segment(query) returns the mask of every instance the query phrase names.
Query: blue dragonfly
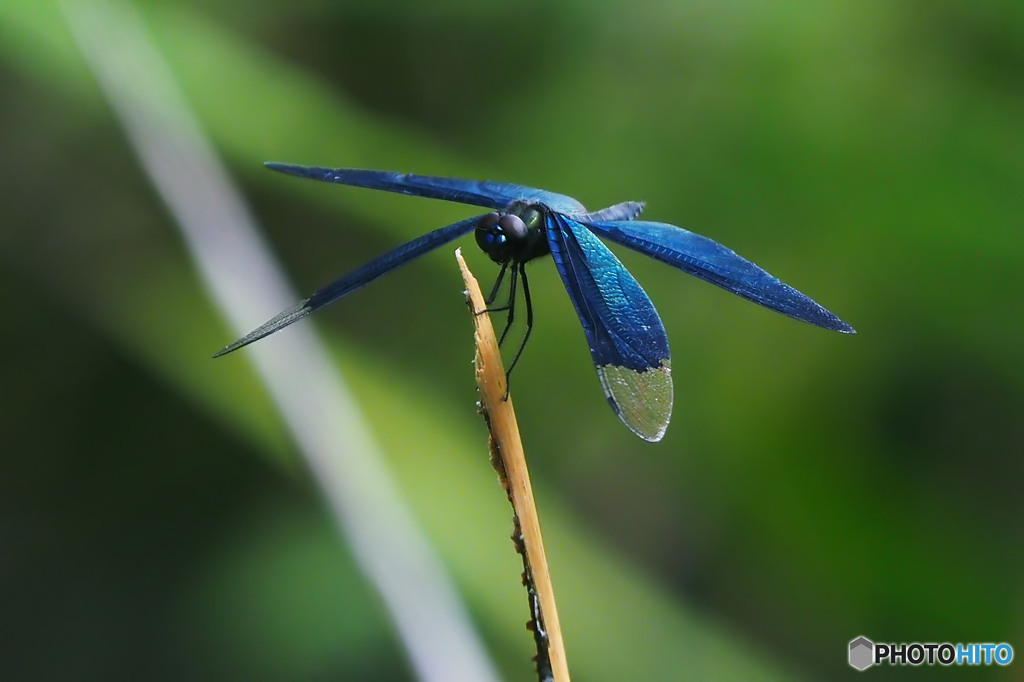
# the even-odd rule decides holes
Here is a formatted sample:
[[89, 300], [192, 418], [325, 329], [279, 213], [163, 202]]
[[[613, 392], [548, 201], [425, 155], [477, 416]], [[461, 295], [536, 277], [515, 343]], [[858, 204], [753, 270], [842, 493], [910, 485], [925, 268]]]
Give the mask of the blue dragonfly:
[[[636, 220], [645, 204], [626, 201], [592, 213], [570, 196], [513, 184], [355, 169], [312, 167], [280, 163], [266, 163], [270, 169], [298, 177], [486, 207], [492, 211], [434, 230], [390, 251], [319, 290], [215, 354], [222, 356], [282, 329], [418, 257], [472, 231], [480, 248], [501, 268], [487, 301], [489, 311], [508, 311], [500, 341], [504, 341], [514, 319], [517, 287], [521, 282], [526, 311], [526, 334], [508, 371], [513, 369], [533, 329], [533, 311], [525, 264], [550, 253], [583, 327], [597, 373], [609, 404], [625, 425], [641, 438], [653, 442], [662, 439], [671, 416], [673, 393], [669, 347], [665, 329], [650, 299], [638, 283], [599, 237], [645, 254], [742, 297], [793, 318], [838, 332], [854, 333], [854, 329], [813, 300], [713, 240], [669, 224]], [[491, 309], [507, 271], [511, 275], [507, 304]]]

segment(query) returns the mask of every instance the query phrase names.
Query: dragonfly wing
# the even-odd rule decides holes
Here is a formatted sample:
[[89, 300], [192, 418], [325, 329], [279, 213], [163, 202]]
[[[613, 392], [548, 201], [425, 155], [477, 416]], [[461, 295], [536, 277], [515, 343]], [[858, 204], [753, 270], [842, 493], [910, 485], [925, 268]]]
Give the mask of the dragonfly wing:
[[617, 243], [673, 266], [751, 301], [796, 319], [839, 332], [854, 333], [854, 329], [835, 315], [805, 295], [724, 246], [710, 239], [669, 224], [644, 221], [594, 221], [585, 223], [595, 233]]
[[484, 207], [502, 209], [517, 200], [544, 204], [553, 210], [573, 215], [586, 214], [586, 209], [577, 200], [564, 195], [515, 184], [418, 175], [384, 171], [339, 168], [334, 169], [268, 162], [264, 166], [273, 170], [300, 177], [341, 184], [438, 199]]
[[652, 303], [639, 284], [602, 242], [581, 224], [563, 215], [551, 213], [546, 218], [547, 237], [556, 266], [583, 326], [598, 375], [612, 409], [634, 433], [648, 441], [657, 441], [662, 438], [671, 416], [673, 393], [667, 335]]
[[643, 210], [645, 206], [644, 202], [627, 201], [578, 217], [578, 220], [584, 223], [596, 221], [626, 221], [635, 219]]
[[326, 286], [291, 308], [284, 311], [243, 337], [216, 353], [214, 357], [229, 353], [271, 334], [305, 317], [315, 311], [355, 291], [383, 275], [408, 262], [473, 230], [481, 216], [477, 216], [430, 232], [388, 252]]

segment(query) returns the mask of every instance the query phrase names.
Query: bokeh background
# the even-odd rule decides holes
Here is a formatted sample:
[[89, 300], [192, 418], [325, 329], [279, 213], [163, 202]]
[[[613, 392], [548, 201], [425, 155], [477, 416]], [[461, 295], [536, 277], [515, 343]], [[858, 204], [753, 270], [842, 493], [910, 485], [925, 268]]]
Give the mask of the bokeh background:
[[[909, 0], [487, 3], [380, 0], [373, 3], [148, 1], [138, 4], [150, 33], [300, 290], [310, 291], [390, 247], [471, 213], [463, 206], [293, 180], [262, 170], [262, 160], [388, 169], [519, 182], [570, 194], [593, 208], [632, 198], [648, 201], [647, 218], [679, 224], [723, 242], [811, 296], [858, 328], [852, 338], [796, 323], [623, 249], [615, 249], [658, 306], [674, 350], [676, 413], [664, 442], [650, 446], [632, 436], [606, 408], [578, 321], [550, 262], [532, 266], [536, 330], [515, 377], [514, 396], [545, 524], [570, 664], [578, 679], [843, 679], [858, 674], [846, 665], [846, 644], [858, 634], [884, 641], [1024, 642], [1024, 297], [1024, 4]], [[0, 6], [0, 278], [5, 310], [0, 345], [0, 668], [9, 680], [221, 679], [408, 680], [412, 676], [378, 599], [357, 570], [243, 353], [213, 362], [209, 354], [235, 336], [207, 301], [175, 229], [49, 0], [6, 0]], [[530, 679], [531, 644], [505, 502], [487, 461], [485, 432], [473, 404], [471, 331], [451, 250], [442, 248], [316, 316], [411, 505], [458, 581], [476, 624], [507, 679]], [[1019, 659], [1009, 667], [942, 669], [947, 679], [1021, 679]], [[940, 670], [871, 669], [873, 679], [929, 679]], [[469, 239], [462, 244], [485, 286], [495, 270]]]

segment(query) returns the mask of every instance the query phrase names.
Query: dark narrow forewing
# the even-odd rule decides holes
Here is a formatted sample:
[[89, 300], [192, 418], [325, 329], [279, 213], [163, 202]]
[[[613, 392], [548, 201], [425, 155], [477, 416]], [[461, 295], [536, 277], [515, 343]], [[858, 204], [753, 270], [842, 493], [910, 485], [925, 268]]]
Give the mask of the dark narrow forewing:
[[569, 196], [514, 184], [417, 175], [383, 171], [339, 168], [334, 169], [268, 162], [264, 166], [273, 170], [300, 177], [347, 185], [387, 191], [499, 209], [504, 208], [513, 201], [521, 200], [533, 203], [543, 203], [553, 210], [573, 215], [585, 214], [586, 210], [579, 202]]
[[673, 397], [668, 340], [663, 326], [651, 301], [638, 283], [607, 248], [581, 224], [560, 214], [548, 214], [546, 225], [547, 236], [554, 261], [584, 328], [598, 375], [612, 409], [632, 431], [645, 440], [658, 441], [663, 436], [671, 415]]
[[593, 221], [585, 224], [599, 235], [680, 269], [749, 300], [796, 319], [829, 329], [846, 333], [854, 333], [854, 329], [829, 311], [805, 295], [713, 240], [669, 224], [643, 221]]
[[295, 306], [284, 311], [243, 337], [216, 353], [214, 357], [229, 353], [277, 331], [321, 308], [355, 291], [379, 277], [429, 251], [447, 243], [472, 230], [481, 217], [476, 216], [428, 233], [388, 252], [326, 286]]

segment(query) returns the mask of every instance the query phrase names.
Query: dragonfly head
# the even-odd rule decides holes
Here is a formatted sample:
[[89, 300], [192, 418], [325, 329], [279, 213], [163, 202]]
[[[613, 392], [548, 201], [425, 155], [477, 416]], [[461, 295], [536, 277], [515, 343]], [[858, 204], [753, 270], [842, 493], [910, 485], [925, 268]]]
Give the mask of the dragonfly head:
[[514, 202], [502, 213], [494, 212], [486, 214], [480, 218], [475, 230], [475, 237], [478, 245], [494, 262], [503, 264], [512, 261], [522, 262], [530, 260], [546, 252], [547, 242], [540, 227], [542, 223], [542, 214], [540, 208], [521, 202]]

